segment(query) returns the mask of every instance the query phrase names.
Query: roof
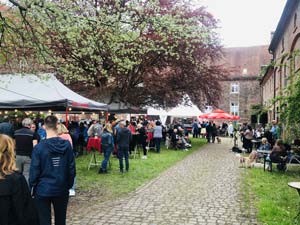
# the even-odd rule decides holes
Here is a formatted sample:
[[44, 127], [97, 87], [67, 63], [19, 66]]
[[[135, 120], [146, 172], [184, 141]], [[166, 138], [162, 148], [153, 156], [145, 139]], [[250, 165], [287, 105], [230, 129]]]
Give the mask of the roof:
[[272, 38], [269, 48], [270, 51], [274, 51], [278, 45], [278, 44], [281, 39], [282, 35], [283, 35], [288, 23], [293, 15], [294, 14], [292, 14], [296, 6], [299, 2], [300, 1], [294, 0], [287, 0], [287, 1], [280, 19]]
[[268, 51], [268, 45], [261, 45], [263, 46], [240, 47], [223, 48], [224, 56], [220, 63], [223, 63], [225, 68], [229, 70], [229, 74], [228, 78], [239, 77], [257, 77], [260, 73], [261, 65], [269, 64], [271, 60], [271, 55]]
[[53, 74], [41, 74], [37, 75], [29, 74], [5, 74], [0, 76], [0, 109], [33, 109], [40, 110], [44, 109], [59, 110], [64, 110], [68, 107], [81, 110], [107, 110], [107, 104], [97, 102], [84, 97], [76, 93], [57, 80]]

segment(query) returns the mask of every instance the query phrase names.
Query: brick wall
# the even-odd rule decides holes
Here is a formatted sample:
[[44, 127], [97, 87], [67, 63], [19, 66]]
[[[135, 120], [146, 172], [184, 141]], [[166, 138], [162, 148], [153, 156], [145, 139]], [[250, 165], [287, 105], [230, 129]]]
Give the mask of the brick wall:
[[[224, 58], [221, 62], [230, 72], [228, 78], [224, 81], [221, 82], [222, 87], [222, 91], [218, 107], [230, 113], [230, 104], [234, 102], [238, 103], [239, 107], [239, 111], [238, 113], [241, 118], [240, 122], [250, 122], [251, 118], [251, 106], [261, 104], [262, 99], [262, 95], [260, 85], [258, 78], [261, 70], [261, 66], [264, 65], [269, 64], [271, 60], [271, 56], [268, 51], [268, 46], [253, 46], [255, 47], [250, 47], [228, 48], [224, 50], [225, 53]], [[239, 93], [231, 93], [231, 84], [239, 84]]]

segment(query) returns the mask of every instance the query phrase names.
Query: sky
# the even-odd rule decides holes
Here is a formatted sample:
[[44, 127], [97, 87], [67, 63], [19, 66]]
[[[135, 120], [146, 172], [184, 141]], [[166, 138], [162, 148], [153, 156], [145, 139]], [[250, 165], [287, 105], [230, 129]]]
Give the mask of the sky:
[[271, 31], [275, 31], [286, 2], [286, 0], [194, 0], [200, 5], [206, 6], [208, 11], [213, 14], [215, 18], [219, 20], [219, 27], [218, 32], [221, 37], [221, 42], [224, 47], [241, 47], [261, 45], [270, 45]]
[[[207, 7], [207, 11], [211, 12], [215, 18], [219, 20], [219, 27], [218, 32], [221, 38], [221, 44], [225, 47], [239, 47], [246, 46], [269, 45], [270, 43], [271, 32], [275, 30], [287, 0], [190, 0], [197, 4]], [[7, 2], [7, 0], [0, 0], [0, 2]]]

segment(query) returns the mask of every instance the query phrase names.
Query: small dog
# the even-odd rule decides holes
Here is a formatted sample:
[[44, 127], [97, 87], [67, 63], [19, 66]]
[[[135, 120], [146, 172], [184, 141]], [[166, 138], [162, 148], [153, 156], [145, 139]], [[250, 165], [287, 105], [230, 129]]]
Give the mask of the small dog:
[[219, 144], [221, 144], [221, 138], [217, 137], [216, 137], [218, 145]]
[[242, 155], [238, 154], [236, 154], [236, 156], [238, 159], [240, 164], [240, 168], [250, 168], [254, 167], [255, 161], [250, 159], [249, 157], [243, 157]]

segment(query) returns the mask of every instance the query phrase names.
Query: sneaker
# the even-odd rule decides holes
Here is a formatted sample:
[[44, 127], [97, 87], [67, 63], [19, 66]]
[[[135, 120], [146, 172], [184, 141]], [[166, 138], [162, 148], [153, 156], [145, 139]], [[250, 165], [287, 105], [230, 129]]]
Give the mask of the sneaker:
[[107, 174], [107, 170], [100, 169], [98, 172], [98, 174]]
[[142, 159], [147, 159], [147, 155], [145, 155], [140, 158]]
[[71, 189], [69, 191], [69, 196], [75, 196], [75, 190]]

